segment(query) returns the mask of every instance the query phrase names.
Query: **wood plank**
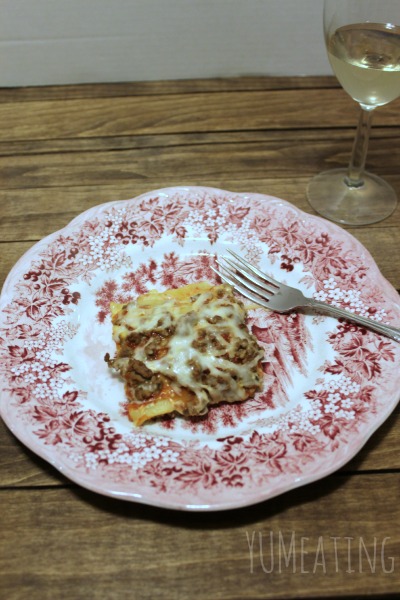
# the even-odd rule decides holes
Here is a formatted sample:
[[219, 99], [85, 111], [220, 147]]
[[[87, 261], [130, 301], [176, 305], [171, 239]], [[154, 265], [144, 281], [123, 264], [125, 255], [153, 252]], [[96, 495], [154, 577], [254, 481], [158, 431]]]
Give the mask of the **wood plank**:
[[[119, 151], [74, 152], [0, 157], [0, 189], [106, 185], [131, 182], [132, 186], [147, 179], [151, 190], [155, 188], [151, 181], [164, 182], [161, 187], [180, 184], [182, 180], [201, 181], [205, 184], [210, 180], [231, 178], [251, 181], [266, 178], [296, 178], [300, 176], [310, 177], [322, 170], [347, 166], [350, 157], [351, 145], [347, 140], [322, 141], [304, 140], [300, 134], [297, 140], [276, 140], [261, 142], [181, 145], [170, 147], [144, 148]], [[393, 185], [397, 187], [398, 167], [400, 160], [400, 138], [389, 140], [382, 138], [372, 140], [368, 157], [367, 168], [394, 181]], [[388, 143], [392, 149], [388, 154]], [[396, 189], [400, 196], [400, 188]]]
[[[400, 405], [349, 463], [331, 476], [251, 508], [204, 515], [168, 511], [103, 497], [76, 486], [23, 446], [0, 421], [0, 596], [12, 600], [133, 598], [137, 600], [155, 598], [237, 600], [279, 598], [397, 597], [400, 584], [399, 490], [400, 486]], [[268, 193], [288, 200], [309, 213], [313, 213], [306, 200], [306, 185], [312, 175], [323, 169], [347, 164], [357, 118], [357, 107], [332, 78], [253, 78], [218, 80], [194, 80], [0, 90], [0, 287], [13, 263], [37, 240], [63, 227], [80, 212], [103, 202], [126, 198], [169, 185], [207, 185], [235, 191]], [[400, 99], [376, 112], [367, 167], [388, 179], [400, 195]], [[393, 254], [400, 245], [400, 209], [387, 220], [369, 227], [347, 228], [371, 252], [385, 277], [400, 290], [400, 272]]]
[[324, 485], [313, 484], [252, 508], [213, 514], [187, 514], [131, 504], [95, 495], [81, 489], [2, 490], [0, 557], [1, 586], [4, 597], [11, 600], [26, 598], [31, 600], [129, 598], [137, 600], [172, 597], [176, 600], [209, 600], [310, 598], [396, 594], [400, 586], [399, 559], [400, 531], [392, 525], [399, 522], [399, 475], [368, 475], [349, 478], [341, 477], [326, 480]]
[[[352, 128], [335, 128], [300, 130], [255, 130], [225, 131], [216, 133], [210, 132], [191, 133], [131, 135], [84, 138], [56, 139], [29, 140], [0, 142], [0, 156], [59, 153], [109, 151], [194, 145], [259, 142], [263, 144], [273, 141], [285, 142], [314, 141], [339, 140], [345, 143], [350, 153], [355, 134], [356, 126]], [[384, 138], [387, 144], [392, 144], [392, 139], [399, 138], [399, 127], [381, 127], [377, 126], [372, 128], [370, 145], [374, 146], [374, 140]]]
[[[0, 137], [3, 141], [66, 138], [80, 138], [105, 136], [184, 133], [195, 132], [266, 129], [294, 129], [342, 127], [355, 127], [358, 117], [358, 107], [342, 89], [305, 89], [300, 92], [296, 90], [256, 91], [250, 92], [221, 92], [154, 96], [102, 98], [56, 101], [38, 101], [15, 103], [0, 103]], [[375, 117], [375, 125], [399, 126], [400, 98], [377, 111]]]
[[[295, 130], [280, 131], [266, 130], [234, 131], [189, 133], [132, 135], [84, 138], [28, 140], [0, 142], [0, 156], [35, 154], [41, 154], [79, 152], [88, 152], [137, 149], [212, 144], [255, 142], [264, 143], [276, 140], [296, 141], [300, 138], [304, 140], [348, 140], [349, 149], [354, 138], [354, 130], [342, 129], [317, 130], [313, 129], [301, 131]], [[386, 139], [399, 137], [399, 127], [375, 127], [373, 131], [373, 137], [378, 138], [382, 137]]]
[[83, 98], [103, 98], [139, 95], [158, 95], [182, 93], [265, 90], [284, 89], [328, 88], [340, 86], [335, 76], [268, 77], [260, 76], [243, 76], [245, 77], [201, 79], [194, 79], [155, 81], [67, 85], [32, 87], [6, 88], [0, 88], [0, 102], [20, 102], [36, 100], [59, 100]]

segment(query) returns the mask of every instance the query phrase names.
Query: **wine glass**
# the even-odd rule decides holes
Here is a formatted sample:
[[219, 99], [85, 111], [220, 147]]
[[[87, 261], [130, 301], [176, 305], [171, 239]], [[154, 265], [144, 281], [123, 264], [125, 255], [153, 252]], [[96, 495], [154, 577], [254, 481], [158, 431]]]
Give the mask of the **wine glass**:
[[393, 212], [397, 204], [396, 193], [388, 183], [379, 177], [365, 171], [365, 166], [372, 115], [375, 108], [386, 104], [400, 95], [400, 0], [324, 0], [324, 31], [329, 60], [337, 78], [346, 92], [362, 107], [350, 162], [348, 169], [334, 169], [320, 173], [310, 181], [307, 191], [309, 203], [318, 213], [336, 222], [353, 225], [365, 225], [383, 220]]

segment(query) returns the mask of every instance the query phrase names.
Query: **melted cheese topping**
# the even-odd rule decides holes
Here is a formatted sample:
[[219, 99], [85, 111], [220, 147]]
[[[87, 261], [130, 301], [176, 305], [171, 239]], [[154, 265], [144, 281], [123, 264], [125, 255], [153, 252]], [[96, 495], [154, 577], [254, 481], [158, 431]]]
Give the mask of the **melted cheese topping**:
[[119, 371], [125, 380], [125, 390], [131, 403], [128, 410], [131, 418], [136, 424], [140, 424], [149, 418], [170, 412], [176, 411], [184, 415], [200, 415], [207, 412], [209, 404], [225, 401], [232, 402], [244, 400], [260, 389], [262, 351], [254, 336], [250, 334], [245, 323], [246, 313], [242, 303], [235, 298], [231, 287], [227, 285], [214, 286], [204, 282], [161, 293], [153, 291], [139, 297], [136, 302], [123, 305], [112, 304], [113, 338], [117, 346], [116, 358], [108, 361], [110, 366]]

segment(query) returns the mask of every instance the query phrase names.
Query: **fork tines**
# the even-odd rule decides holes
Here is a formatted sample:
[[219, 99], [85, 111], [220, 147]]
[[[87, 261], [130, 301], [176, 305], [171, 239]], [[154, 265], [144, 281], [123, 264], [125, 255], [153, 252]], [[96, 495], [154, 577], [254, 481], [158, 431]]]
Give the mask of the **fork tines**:
[[223, 281], [228, 283], [244, 296], [260, 305], [268, 308], [268, 301], [279, 289], [279, 283], [262, 272], [232, 251], [228, 250], [237, 262], [235, 262], [226, 257], [221, 257], [221, 261], [216, 261], [220, 268], [217, 272]]

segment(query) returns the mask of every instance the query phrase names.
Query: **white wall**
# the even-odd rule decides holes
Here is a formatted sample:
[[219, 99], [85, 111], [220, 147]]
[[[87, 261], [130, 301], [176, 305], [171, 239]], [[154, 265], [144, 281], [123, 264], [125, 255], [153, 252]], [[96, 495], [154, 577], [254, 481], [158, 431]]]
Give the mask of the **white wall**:
[[74, 83], [220, 77], [248, 75], [314, 75], [331, 73], [325, 51], [322, 33], [322, 0], [0, 0], [0, 86], [17, 86]]

